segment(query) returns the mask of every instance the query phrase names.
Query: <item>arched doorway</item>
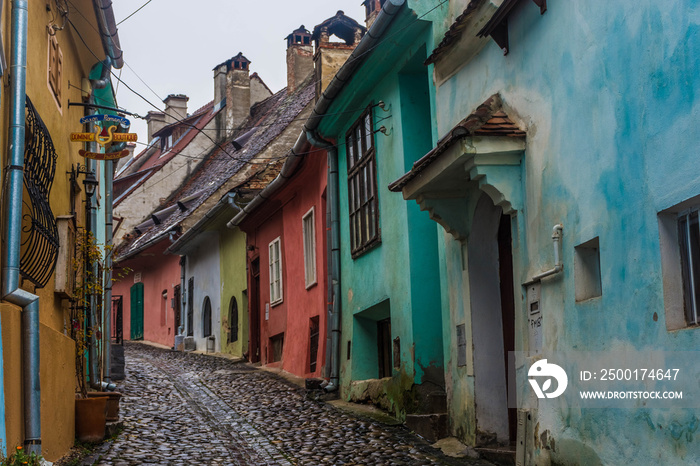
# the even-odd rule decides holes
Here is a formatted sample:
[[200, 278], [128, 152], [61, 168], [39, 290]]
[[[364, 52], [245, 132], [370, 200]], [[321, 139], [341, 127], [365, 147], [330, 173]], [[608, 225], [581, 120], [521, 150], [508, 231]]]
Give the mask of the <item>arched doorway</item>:
[[203, 337], [207, 337], [211, 336], [212, 332], [211, 302], [210, 301], [209, 296], [205, 297], [202, 309], [203, 309], [202, 314], [202, 321]]
[[501, 208], [495, 206], [489, 196], [483, 192], [477, 203], [468, 242], [468, 261], [470, 298], [474, 354], [475, 397], [477, 430], [485, 435], [481, 442], [488, 443], [496, 441], [502, 444], [515, 440], [517, 422], [515, 410], [508, 409], [508, 388], [510, 383], [515, 383], [514, 376], [507, 371], [508, 353], [515, 350], [515, 309], [513, 285], [512, 242], [510, 216], [504, 215]]

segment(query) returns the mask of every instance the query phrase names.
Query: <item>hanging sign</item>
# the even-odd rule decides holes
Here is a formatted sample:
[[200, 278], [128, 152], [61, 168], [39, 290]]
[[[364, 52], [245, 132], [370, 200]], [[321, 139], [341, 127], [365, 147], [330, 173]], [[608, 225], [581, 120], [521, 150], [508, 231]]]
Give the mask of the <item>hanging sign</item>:
[[[103, 147], [105, 147], [105, 152], [101, 153], [79, 150], [79, 154], [84, 157], [97, 160], [112, 160], [122, 158], [128, 156], [130, 151], [125, 149], [109, 151], [113, 143], [133, 142], [137, 141], [137, 134], [133, 133], [124, 133], [116, 132], [119, 127], [125, 128], [129, 128], [130, 124], [129, 120], [123, 117], [112, 115], [90, 115], [80, 119], [80, 124], [93, 124], [95, 131], [91, 133], [70, 133], [70, 140], [73, 142], [96, 142]], [[104, 123], [116, 123], [115, 124], [104, 128]]]

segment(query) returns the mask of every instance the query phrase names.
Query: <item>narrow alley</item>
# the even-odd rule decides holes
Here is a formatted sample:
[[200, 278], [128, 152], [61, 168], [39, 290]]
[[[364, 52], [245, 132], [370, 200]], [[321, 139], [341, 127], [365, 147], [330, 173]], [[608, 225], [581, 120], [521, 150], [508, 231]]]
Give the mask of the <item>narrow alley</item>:
[[114, 440], [106, 442], [86, 463], [117, 466], [143, 464], [222, 464], [251, 465], [344, 464], [411, 465], [450, 464], [486, 465], [490, 463], [464, 457], [460, 458], [447, 457], [402, 426], [388, 426], [373, 420], [348, 414], [324, 402], [313, 400], [306, 396], [306, 391], [275, 375], [232, 360], [205, 355], [170, 351], [141, 344], [126, 344], [125, 351], [127, 377], [118, 388], [122, 393], [121, 412], [124, 429]]

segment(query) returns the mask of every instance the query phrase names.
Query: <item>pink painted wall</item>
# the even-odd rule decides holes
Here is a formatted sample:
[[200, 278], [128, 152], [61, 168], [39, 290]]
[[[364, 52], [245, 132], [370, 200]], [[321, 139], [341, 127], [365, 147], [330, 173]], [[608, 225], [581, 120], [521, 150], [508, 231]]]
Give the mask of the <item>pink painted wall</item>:
[[[325, 196], [327, 164], [325, 151], [317, 151], [306, 156], [302, 167], [286, 185], [252, 214], [241, 226], [247, 234], [248, 246], [256, 248], [247, 255], [249, 261], [259, 255], [260, 265], [259, 313], [260, 331], [260, 357], [262, 364], [279, 368], [302, 377], [318, 377], [322, 375], [325, 359], [326, 337], [326, 298], [327, 294], [326, 259], [326, 203]], [[281, 244], [283, 288], [283, 302], [269, 308], [269, 320], [265, 320], [265, 307], [270, 301], [269, 272], [269, 243], [281, 236]], [[306, 288], [305, 275], [302, 218], [314, 207], [316, 248], [316, 284]], [[319, 323], [319, 340], [316, 367], [314, 372], [309, 371], [310, 349], [310, 320], [317, 316]], [[284, 342], [282, 362], [272, 362], [272, 350], [270, 338], [284, 331]], [[255, 300], [249, 299], [250, 306], [254, 305]]]
[[[172, 347], [174, 343], [174, 337], [177, 332], [175, 317], [175, 311], [172, 306], [172, 299], [175, 295], [175, 287], [180, 285], [180, 273], [179, 256], [171, 255], [164, 255], [163, 251], [169, 243], [167, 239], [160, 243], [134, 257], [117, 265], [120, 267], [128, 267], [133, 270], [119, 281], [113, 284], [113, 296], [123, 295], [123, 335], [125, 340], [130, 340], [131, 320], [131, 288], [134, 284], [134, 275], [141, 272], [141, 280], [144, 285], [144, 340], [153, 342]], [[164, 290], [167, 294], [166, 299], [162, 299]]]

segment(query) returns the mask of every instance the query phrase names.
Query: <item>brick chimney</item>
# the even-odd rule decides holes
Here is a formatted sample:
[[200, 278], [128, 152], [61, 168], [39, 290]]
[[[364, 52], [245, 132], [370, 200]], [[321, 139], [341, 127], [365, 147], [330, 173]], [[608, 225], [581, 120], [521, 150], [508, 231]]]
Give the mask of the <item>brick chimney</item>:
[[164, 111], [165, 115], [165, 124], [169, 125], [187, 117], [187, 103], [189, 99], [186, 95], [180, 94], [169, 94], [164, 101], [166, 106]]
[[386, 0], [366, 0], [361, 3], [365, 6], [366, 14], [365, 22], [366, 24], [366, 28], [369, 29], [373, 23], [380, 11]]
[[153, 135], [161, 129], [166, 126], [165, 119], [165, 115], [163, 112], [149, 111], [146, 117], [148, 137], [148, 144], [153, 140]]
[[[317, 99], [326, 88], [339, 69], [346, 61], [365, 33], [366, 29], [350, 17], [346, 16], [343, 11], [338, 11], [336, 15], [316, 26], [313, 31], [312, 38], [315, 44], [314, 62], [316, 86], [316, 95]], [[342, 42], [330, 41], [333, 36], [339, 38]]]
[[311, 33], [302, 26], [287, 36], [287, 83], [288, 93], [294, 92], [311, 74], [314, 70], [313, 49], [311, 43]]
[[214, 94], [215, 108], [224, 108], [216, 117], [217, 138], [221, 140], [227, 137], [249, 116], [251, 104], [251, 88], [249, 70], [250, 61], [240, 53], [239, 54], [214, 68]]

